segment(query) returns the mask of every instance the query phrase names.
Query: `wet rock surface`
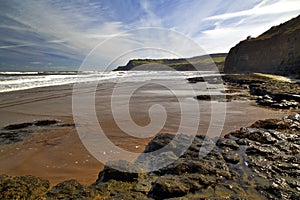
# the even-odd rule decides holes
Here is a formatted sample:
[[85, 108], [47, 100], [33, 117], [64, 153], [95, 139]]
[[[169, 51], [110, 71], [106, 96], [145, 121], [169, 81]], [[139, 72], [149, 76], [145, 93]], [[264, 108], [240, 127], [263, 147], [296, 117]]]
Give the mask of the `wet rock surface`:
[[[299, 144], [300, 137], [299, 114], [294, 114], [279, 120], [272, 119], [259, 121], [248, 127], [242, 128], [225, 136], [225, 138], [204, 141], [204, 136], [196, 136], [187, 151], [171, 164], [158, 170], [141, 175], [137, 175], [134, 180], [123, 181], [116, 181], [124, 183], [131, 184], [125, 191], [119, 191], [117, 194], [122, 196], [131, 192], [135, 194], [141, 194], [140, 199], [144, 199], [148, 198], [155, 199], [298, 199], [300, 195], [299, 180], [300, 162], [299, 158], [300, 148]], [[162, 134], [156, 136], [148, 145], [145, 152], [149, 152], [161, 149], [164, 145], [172, 143], [173, 136], [169, 134]], [[97, 183], [98, 187], [116, 180], [109, 180], [104, 182], [98, 181]], [[204, 153], [203, 148], [210, 150], [208, 154], [199, 154], [201, 146]], [[115, 172], [110, 174], [106, 170], [106, 176], [115, 177]], [[118, 197], [111, 193], [109, 198]], [[176, 154], [175, 150], [168, 155]]]
[[209, 76], [205, 77], [192, 77], [187, 79], [189, 83], [205, 82], [212, 84], [218, 84], [222, 83], [222, 79], [221, 76]]
[[9, 144], [22, 141], [24, 137], [27, 137], [32, 135], [36, 133], [37, 132], [41, 131], [41, 128], [47, 128], [52, 127], [50, 128], [65, 127], [72, 127], [76, 125], [72, 124], [67, 124], [55, 119], [48, 119], [44, 120], [39, 120], [31, 122], [20, 123], [16, 124], [11, 124], [6, 126], [1, 129], [0, 130], [0, 144]]
[[[84, 186], [74, 180], [66, 181], [55, 186], [50, 189], [47, 181], [32, 177], [28, 178], [1, 176], [0, 181], [0, 195], [8, 195], [5, 197], [12, 197], [33, 199], [37, 198], [52, 199], [300, 199], [300, 184], [299, 180], [300, 170], [300, 114], [294, 114], [280, 119], [259, 120], [249, 127], [243, 127], [239, 130], [230, 133], [220, 139], [209, 139], [202, 136], [195, 136], [181, 135], [177, 140], [192, 141], [187, 150], [180, 154], [178, 148], [182, 148], [173, 135], [169, 134], [159, 134], [146, 146], [145, 153], [155, 152], [162, 149], [169, 144], [168, 152], [157, 155], [155, 163], [151, 156], [139, 158], [135, 163], [129, 163], [125, 161], [116, 161], [108, 163], [100, 173], [97, 181], [92, 186]], [[160, 164], [171, 159], [172, 163], [154, 171], [141, 173], [136, 173], [134, 169], [143, 161], [151, 166]], [[115, 166], [121, 167], [126, 172], [117, 170]], [[31, 185], [25, 189], [21, 189], [26, 183]]]
[[277, 81], [273, 79], [254, 74], [249, 74], [247, 75], [243, 74], [238, 75], [226, 75], [222, 77], [226, 84], [232, 86], [243, 88], [249, 88], [249, 91], [252, 96], [252, 99], [256, 100], [257, 104], [274, 108], [281, 109], [298, 109], [300, 105], [300, 85], [296, 83], [285, 82], [281, 81]]

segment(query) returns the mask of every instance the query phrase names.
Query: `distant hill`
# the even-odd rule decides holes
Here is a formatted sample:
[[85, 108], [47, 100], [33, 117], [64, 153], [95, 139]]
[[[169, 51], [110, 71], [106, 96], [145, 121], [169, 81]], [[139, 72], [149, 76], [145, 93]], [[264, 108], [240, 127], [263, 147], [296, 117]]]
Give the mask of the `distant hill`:
[[141, 70], [165, 70], [166, 65], [167, 66], [173, 68], [174, 70], [181, 71], [196, 71], [194, 70], [209, 71], [214, 69], [213, 65], [214, 66], [217, 66], [220, 71], [223, 71], [225, 59], [227, 54], [225, 53], [220, 53], [218, 54], [213, 54], [194, 57], [190, 58], [170, 59], [138, 59], [130, 60], [125, 66], [121, 66], [114, 70], [115, 71]]
[[230, 50], [226, 59], [224, 69], [225, 73], [233, 73], [254, 72], [273, 73], [286, 75], [295, 74], [300, 74], [300, 14], [299, 16], [279, 25], [273, 27], [256, 38], [248, 37], [246, 40], [242, 41]]

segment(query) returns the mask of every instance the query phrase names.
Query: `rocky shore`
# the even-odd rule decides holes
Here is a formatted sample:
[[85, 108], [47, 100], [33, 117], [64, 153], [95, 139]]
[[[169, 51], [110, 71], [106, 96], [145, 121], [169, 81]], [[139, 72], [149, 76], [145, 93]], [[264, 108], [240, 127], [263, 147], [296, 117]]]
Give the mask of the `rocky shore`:
[[238, 75], [224, 75], [222, 78], [225, 83], [230, 86], [249, 90], [250, 98], [256, 100], [257, 104], [259, 105], [282, 109], [298, 109], [300, 104], [300, 83], [295, 83], [280, 81], [264, 76], [258, 74]]
[[247, 100], [245, 99], [255, 100], [258, 105], [265, 106], [272, 108], [281, 109], [287, 109], [298, 110], [300, 105], [300, 83], [294, 83], [278, 80], [259, 74], [237, 74], [235, 75], [226, 75], [215, 77], [208, 77], [204, 79], [203, 77], [195, 77], [187, 79], [189, 83], [206, 82], [210, 84], [219, 84], [224, 83], [228, 89], [224, 91], [220, 91], [224, 94], [204, 95], [200, 95], [196, 96], [196, 99], [201, 100], [214, 101], [218, 101]]
[[[228, 101], [244, 99], [254, 99], [260, 105], [278, 109], [292, 109], [293, 114], [280, 119], [270, 119], [257, 121], [248, 127], [242, 127], [238, 130], [229, 133], [222, 138], [205, 138], [205, 136], [191, 136], [180, 134], [180, 140], [185, 141], [191, 141], [189, 148], [181, 155], [177, 157], [180, 144], [174, 142], [174, 135], [166, 133], [157, 135], [149, 142], [144, 151], [146, 153], [155, 151], [171, 143], [172, 148], [155, 159], [146, 160], [142, 156], [133, 163], [129, 163], [125, 161], [109, 162], [100, 172], [98, 178], [92, 185], [86, 186], [75, 180], [68, 180], [52, 186], [48, 180], [32, 176], [18, 176], [0, 175], [0, 199], [300, 199], [300, 183], [298, 179], [300, 171], [300, 115], [297, 110], [299, 105], [299, 84], [278, 81], [261, 75], [253, 74], [251, 75], [226, 75], [221, 78], [229, 88], [224, 93]], [[17, 124], [13, 124], [3, 127], [0, 132], [0, 143], [4, 145], [17, 143], [27, 137], [35, 134], [37, 130], [50, 129], [75, 125], [64, 123], [58, 120], [48, 119]], [[141, 161], [148, 163], [150, 169], [156, 165], [160, 165], [171, 160], [171, 164], [158, 170], [147, 173], [134, 173], [135, 169]], [[220, 77], [211, 77], [210, 79], [194, 78], [188, 81], [194, 83], [207, 81], [211, 84], [220, 83]], [[223, 95], [212, 97], [199, 96], [198, 99], [219, 101]], [[203, 156], [199, 155], [200, 147], [202, 152], [207, 150], [208, 154]], [[126, 172], [116, 170], [114, 166], [121, 166]], [[268, 99], [268, 104], [262, 103]]]
[[69, 126], [72, 127], [76, 125], [74, 124], [70, 124], [62, 123], [61, 121], [53, 119], [48, 119], [46, 120], [39, 120], [31, 122], [27, 122], [23, 123], [15, 124], [8, 125], [0, 129], [0, 145], [9, 144], [22, 141], [24, 137], [26, 137], [34, 135], [37, 130], [41, 131], [41, 128], [45, 128], [49, 129], [50, 128], [65, 127]]
[[[14, 177], [5, 175], [0, 175], [0, 199], [173, 199], [298, 199], [300, 195], [300, 183], [298, 179], [300, 170], [300, 114], [293, 114], [282, 119], [271, 119], [256, 122], [249, 127], [243, 127], [239, 130], [229, 133], [223, 138], [212, 138], [204, 140], [205, 136], [196, 136], [187, 151], [177, 159], [173, 158], [179, 146], [173, 146], [173, 148], [158, 160], [163, 163], [167, 159], [175, 159], [172, 164], [153, 172], [141, 174], [133, 173], [130, 169], [136, 165], [122, 161], [108, 164], [99, 174], [98, 180], [90, 186], [83, 186], [75, 180], [69, 180], [58, 184], [51, 188], [49, 182], [40, 178], [29, 176]], [[172, 142], [174, 135], [168, 134], [159, 134], [147, 145], [145, 152], [154, 151]], [[113, 164], [119, 164], [130, 172], [123, 172], [113, 169]], [[199, 156], [200, 147], [211, 150], [206, 156]], [[182, 138], [189, 140], [192, 136], [182, 135]]]

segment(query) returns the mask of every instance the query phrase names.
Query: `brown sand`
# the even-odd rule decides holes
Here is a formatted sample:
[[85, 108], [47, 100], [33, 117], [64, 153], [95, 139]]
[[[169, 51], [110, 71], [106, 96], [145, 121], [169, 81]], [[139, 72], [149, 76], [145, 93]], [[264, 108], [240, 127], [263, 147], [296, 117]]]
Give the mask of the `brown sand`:
[[[33, 175], [49, 179], [52, 185], [65, 180], [74, 179], [86, 185], [92, 184], [97, 178], [99, 172], [104, 165], [95, 159], [85, 148], [82, 144], [74, 127], [63, 127], [57, 128], [45, 127], [35, 130], [34, 136], [26, 137], [22, 142], [18, 142], [14, 144], [0, 146], [0, 174], [17, 175]], [[65, 86], [46, 87], [0, 94], [0, 126], [43, 119], [58, 119], [66, 123], [73, 123], [72, 110], [72, 88], [69, 84]], [[161, 132], [169, 132], [176, 133], [180, 119], [180, 111], [177, 99], [173, 96], [164, 92], [164, 89], [157, 86], [150, 86], [137, 91], [133, 99], [130, 103], [130, 109], [131, 115], [137, 124], [142, 125], [147, 125], [150, 121], [148, 115], [148, 108], [155, 103], [159, 103], [167, 109], [168, 117], [165, 126]], [[127, 136], [116, 125], [111, 114], [110, 99], [112, 84], [108, 83], [99, 85], [96, 97], [96, 109], [98, 118], [103, 129], [109, 138], [118, 146], [133, 152], [142, 152], [145, 146], [151, 138], [140, 139]], [[282, 111], [278, 111], [255, 106], [254, 102], [246, 101], [235, 101], [227, 103], [227, 111], [225, 125], [221, 133], [224, 134], [237, 129], [243, 126], [247, 126], [259, 119], [272, 118], [279, 118], [286, 114]], [[210, 120], [210, 107], [208, 102], [201, 102], [199, 106], [201, 111], [201, 119], [199, 129], [199, 134], [205, 134]], [[189, 92], [181, 94], [186, 98], [187, 103], [190, 101], [196, 101]], [[78, 92], [89, 94], [89, 89], [82, 89], [83, 90]], [[130, 87], [136, 83], [126, 84], [126, 87]], [[192, 120], [194, 115], [190, 115]], [[197, 87], [196, 83], [193, 87]], [[120, 113], [124, 112], [120, 109]]]

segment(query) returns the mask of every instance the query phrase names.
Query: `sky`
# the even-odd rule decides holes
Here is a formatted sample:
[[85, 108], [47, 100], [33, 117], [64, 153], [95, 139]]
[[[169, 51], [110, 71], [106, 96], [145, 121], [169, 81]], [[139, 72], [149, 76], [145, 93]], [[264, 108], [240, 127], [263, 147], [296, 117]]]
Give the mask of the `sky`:
[[90, 69], [103, 70], [125, 64], [130, 58], [157, 58], [190, 57], [208, 53], [220, 53], [227, 52], [240, 41], [249, 36], [256, 37], [273, 26], [284, 22], [300, 14], [300, 0], [294, 0], [158, 0], [71, 0], [67, 1], [59, 0], [0, 0], [0, 71], [31, 71], [60, 70], [76, 70], [83, 65], [89, 65]]

